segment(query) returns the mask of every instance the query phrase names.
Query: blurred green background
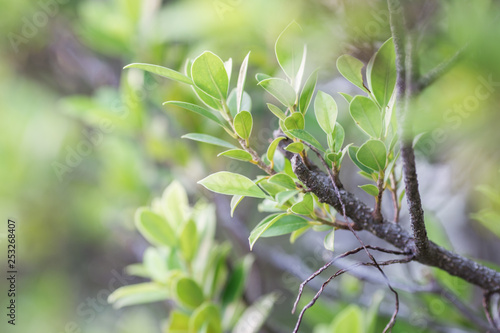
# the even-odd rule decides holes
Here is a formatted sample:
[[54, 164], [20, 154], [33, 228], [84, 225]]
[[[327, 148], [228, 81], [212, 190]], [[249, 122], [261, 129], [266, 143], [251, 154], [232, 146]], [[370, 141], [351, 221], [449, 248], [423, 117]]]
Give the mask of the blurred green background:
[[[360, 93], [340, 79], [334, 63], [340, 54], [349, 53], [366, 62], [381, 43], [390, 36], [384, 1], [212, 0], [161, 1], [156, 0], [0, 1], [0, 43], [0, 208], [4, 227], [8, 217], [17, 222], [18, 264], [17, 327], [8, 326], [2, 309], [0, 332], [62, 333], [67, 332], [159, 332], [166, 308], [152, 305], [116, 311], [104, 303], [108, 294], [116, 288], [110, 281], [137, 282], [122, 274], [123, 267], [140, 260], [145, 244], [132, 225], [135, 208], [148, 204], [174, 179], [181, 180], [193, 201], [207, 195], [196, 182], [211, 172], [226, 169], [254, 174], [256, 169], [216, 158], [217, 148], [179, 139], [187, 132], [202, 132], [221, 137], [225, 133], [175, 107], [163, 108], [160, 103], [169, 99], [194, 101], [190, 89], [136, 70], [122, 71], [126, 63], [145, 62], [182, 70], [185, 61], [208, 49], [225, 59], [232, 58], [237, 69], [247, 52], [251, 51], [248, 90], [253, 98], [253, 113], [261, 129], [256, 147], [262, 154], [271, 135], [273, 116], [263, 108], [268, 98], [254, 85], [253, 75], [258, 72], [272, 74], [278, 70], [274, 55], [274, 42], [281, 31], [294, 19], [302, 26], [308, 47], [308, 72], [320, 67], [321, 89], [333, 94], [341, 107], [348, 139], [355, 142], [357, 133], [350, 134], [346, 108], [336, 91]], [[423, 161], [424, 193], [444, 201], [458, 200], [458, 214], [433, 206], [429, 208], [442, 222], [436, 237], [449, 238], [458, 252], [498, 263], [500, 202], [496, 196], [500, 184], [498, 143], [500, 67], [498, 4], [487, 1], [416, 1], [413, 25], [431, 17], [421, 27], [421, 67], [424, 73], [465, 45], [470, 45], [461, 63], [424, 93], [418, 103], [417, 132], [425, 132], [418, 146]], [[251, 282], [252, 297], [283, 287], [280, 269], [267, 271], [263, 263]], [[286, 300], [273, 320], [278, 332], [291, 330], [296, 317], [289, 314], [289, 304], [299, 282], [294, 280]], [[309, 325], [332, 321], [329, 313], [346, 303], [319, 305], [308, 320]], [[422, 319], [439, 321], [445, 314], [407, 296], [423, 312]], [[260, 220], [253, 203], [247, 203], [240, 216], [249, 228]], [[403, 315], [399, 332], [423, 332], [411, 329], [411, 307]], [[344, 182], [354, 190], [359, 179], [346, 167]], [[345, 285], [356, 284], [347, 300], [360, 298], [359, 285], [346, 278]], [[444, 188], [435, 189], [436, 170], [446, 167], [438, 183]], [[4, 310], [6, 280], [2, 278], [0, 294]], [[249, 250], [245, 244], [236, 244], [236, 256]], [[311, 247], [304, 246], [302, 257], [314, 257]], [[1, 229], [1, 249], [5, 249], [6, 227]], [[483, 183], [484, 197], [474, 188]], [[219, 237], [232, 239], [230, 233], [219, 232]], [[314, 269], [323, 264], [317, 259], [309, 268]], [[470, 326], [455, 315], [457, 325]], [[446, 225], [452, 217], [462, 222]], [[479, 305], [477, 294], [469, 299]], [[283, 241], [285, 252], [293, 249]], [[475, 221], [468, 216], [475, 211]]]

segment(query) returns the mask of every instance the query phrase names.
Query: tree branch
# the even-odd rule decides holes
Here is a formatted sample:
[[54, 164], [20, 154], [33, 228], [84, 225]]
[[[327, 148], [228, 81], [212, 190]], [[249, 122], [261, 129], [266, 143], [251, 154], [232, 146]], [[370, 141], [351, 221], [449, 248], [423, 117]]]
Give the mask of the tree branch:
[[425, 225], [424, 216], [418, 185], [418, 181], [416, 169], [415, 158], [412, 143], [413, 139], [412, 126], [409, 115], [409, 105], [415, 91], [415, 85], [417, 74], [415, 51], [413, 43], [413, 38], [406, 33], [405, 28], [404, 10], [399, 0], [388, 0], [391, 30], [394, 42], [396, 55], [396, 69], [397, 73], [396, 84], [396, 95], [401, 153], [401, 157], [403, 164], [403, 172], [411, 226], [415, 238], [416, 252], [416, 257], [423, 257], [428, 256], [429, 246], [429, 242]]

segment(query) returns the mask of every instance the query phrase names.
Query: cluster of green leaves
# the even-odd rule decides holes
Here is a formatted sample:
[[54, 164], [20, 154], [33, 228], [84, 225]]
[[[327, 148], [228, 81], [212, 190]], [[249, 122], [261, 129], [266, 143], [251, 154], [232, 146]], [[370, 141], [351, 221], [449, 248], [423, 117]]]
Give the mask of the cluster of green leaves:
[[[242, 300], [246, 280], [253, 262], [253, 257], [248, 255], [239, 260], [232, 271], [228, 270], [227, 261], [231, 248], [228, 243], [218, 244], [214, 241], [215, 227], [214, 207], [201, 202], [192, 207], [188, 206], [188, 198], [184, 189], [179, 183], [174, 182], [166, 189], [161, 198], [155, 199], [150, 207], [139, 208], [136, 213], [136, 227], [151, 245], [145, 251], [142, 263], [130, 265], [126, 268], [129, 274], [152, 280], [151, 281], [122, 287], [118, 289], [109, 296], [109, 301], [117, 308], [138, 304], [167, 300], [175, 300], [176, 307], [170, 314], [166, 331], [181, 333], [221, 333], [245, 325], [248, 332], [257, 332], [262, 322], [248, 328], [245, 318], [256, 311], [256, 307], [262, 312], [261, 303], [273, 302], [275, 296], [269, 295], [247, 308]], [[264, 319], [269, 311], [269, 306], [267, 312], [262, 313]]]
[[[342, 95], [349, 103], [350, 114], [361, 130], [368, 135], [368, 139], [359, 148], [350, 144], [344, 146], [345, 131], [337, 121], [338, 111], [337, 104], [332, 96], [320, 90], [313, 99], [319, 73], [315, 70], [303, 83], [307, 49], [297, 36], [301, 28], [293, 21], [279, 36], [275, 45], [276, 58], [282, 70], [283, 77], [274, 77], [261, 73], [256, 74], [257, 83], [276, 99], [278, 105], [267, 103], [269, 110], [278, 118], [280, 128], [284, 135], [276, 138], [270, 144], [266, 153], [261, 156], [251, 148], [253, 121], [251, 110], [251, 98], [245, 91], [249, 54], [245, 57], [240, 68], [235, 88], [230, 91], [232, 60], [224, 61], [211, 52], [205, 52], [192, 61], [187, 62], [185, 74], [160, 66], [145, 64], [131, 64], [125, 68], [139, 68], [191, 86], [203, 106], [177, 101], [169, 101], [164, 104], [180, 106], [218, 124], [235, 140], [240, 147], [220, 138], [201, 133], [191, 133], [182, 137], [229, 148], [218, 155], [255, 164], [268, 173], [252, 180], [242, 175], [225, 171], [213, 174], [198, 182], [211, 191], [233, 196], [231, 203], [232, 213], [244, 197], [254, 197], [264, 200], [259, 206], [260, 211], [271, 213], [253, 229], [249, 238], [251, 248], [259, 238], [290, 234], [291, 242], [311, 228], [332, 231], [325, 238], [325, 248], [333, 250], [335, 211], [329, 206], [320, 202], [313, 193], [308, 192], [292, 170], [290, 162], [277, 148], [285, 136], [291, 140], [283, 149], [305, 157], [311, 149], [320, 154], [334, 173], [339, 173], [343, 159], [347, 153], [360, 170], [362, 175], [376, 183], [362, 186], [365, 191], [377, 198], [387, 185], [393, 190], [398, 191], [394, 181], [390, 182], [390, 175], [394, 175], [395, 154], [397, 138], [393, 115], [395, 76], [393, 42], [389, 39], [373, 57], [366, 69], [367, 84], [364, 83], [362, 74], [363, 62], [347, 55], [339, 57], [338, 66], [340, 73], [366, 93], [369, 97]], [[312, 103], [316, 119], [326, 136], [327, 148], [312, 134], [306, 130], [305, 115]]]

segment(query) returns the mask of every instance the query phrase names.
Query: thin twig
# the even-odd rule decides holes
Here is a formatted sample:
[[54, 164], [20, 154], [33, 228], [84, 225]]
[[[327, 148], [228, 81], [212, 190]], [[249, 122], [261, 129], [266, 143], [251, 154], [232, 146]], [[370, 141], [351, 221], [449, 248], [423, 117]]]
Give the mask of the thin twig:
[[[395, 323], [396, 317], [399, 311], [399, 296], [396, 290], [393, 289], [388, 278], [368, 249], [355, 230], [354, 230], [349, 223], [350, 230], [351, 232], [362, 246], [365, 252], [374, 265], [379, 271], [384, 278], [386, 282], [388, 287], [395, 296], [395, 310], [388, 324], [384, 329], [383, 333], [387, 332], [391, 330]], [[309, 148], [315, 152], [318, 157], [325, 168], [327, 169], [332, 185], [334, 188], [342, 209], [342, 214], [347, 222], [347, 217], [345, 205], [341, 197], [339, 189], [332, 171], [328, 166], [320, 151], [316, 148], [306, 142], [304, 142]], [[382, 216], [380, 216], [380, 220], [384, 220]], [[301, 322], [298, 322], [297, 329]]]

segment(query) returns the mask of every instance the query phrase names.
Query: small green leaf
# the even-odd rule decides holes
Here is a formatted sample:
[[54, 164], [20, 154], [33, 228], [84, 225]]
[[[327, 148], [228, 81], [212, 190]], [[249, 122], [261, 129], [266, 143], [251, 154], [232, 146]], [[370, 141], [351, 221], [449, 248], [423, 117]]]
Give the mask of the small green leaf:
[[267, 103], [267, 105], [270, 111], [280, 119], [283, 120], [285, 120], [286, 116], [284, 112], [278, 107], [270, 103]]
[[293, 213], [301, 215], [307, 215], [311, 214], [314, 210], [314, 205], [313, 198], [311, 193], [307, 193], [300, 202], [294, 204], [290, 209]]
[[303, 130], [305, 126], [305, 122], [304, 117], [301, 113], [297, 112], [294, 112], [289, 116], [285, 119], [284, 124], [287, 130], [299, 129]]
[[262, 326], [267, 318], [271, 312], [275, 303], [279, 297], [277, 293], [273, 293], [261, 297], [245, 310], [245, 312], [241, 315], [239, 320], [232, 332], [259, 333]]
[[351, 116], [358, 126], [363, 131], [373, 138], [379, 138], [381, 134], [382, 130], [382, 116], [380, 111], [377, 105], [370, 99], [366, 97], [362, 96], [356, 96], [351, 102], [349, 107]]
[[318, 70], [315, 70], [309, 77], [306, 81], [300, 95], [299, 102], [299, 110], [301, 113], [305, 115], [308, 109], [314, 93], [314, 91], [316, 87], [318, 76]]
[[117, 289], [109, 295], [108, 300], [115, 308], [121, 308], [127, 306], [162, 301], [169, 298], [170, 294], [167, 288], [156, 283], [150, 282], [145, 283], [140, 283], [131, 285], [123, 286]]
[[293, 129], [286, 132], [290, 134], [296, 138], [308, 143], [313, 146], [319, 150], [323, 152], [325, 152], [325, 150], [317, 140], [308, 132], [304, 130], [300, 129]]
[[176, 333], [181, 332], [187, 332], [189, 328], [189, 321], [190, 317], [186, 314], [182, 312], [175, 310], [170, 313], [168, 322], [166, 332], [172, 332]]
[[315, 99], [314, 105], [315, 115], [319, 125], [325, 133], [329, 134], [333, 133], [335, 127], [337, 116], [337, 105], [333, 97], [319, 90]]
[[288, 189], [296, 189], [297, 186], [292, 178], [286, 174], [280, 173], [281, 174], [276, 174], [270, 177], [268, 181], [271, 183], [279, 185], [284, 187]]
[[327, 136], [328, 145], [331, 150], [335, 152], [339, 152], [342, 148], [345, 136], [345, 132], [342, 126], [338, 123], [336, 123], [335, 128], [332, 134]]
[[257, 73], [255, 76], [255, 77], [258, 82], [268, 79], [272, 78], [271, 76], [263, 73]]
[[181, 73], [171, 69], [156, 65], [141, 63], [133, 63], [124, 67], [124, 69], [135, 68], [139, 69], [155, 74], [180, 82], [192, 85], [193, 81], [188, 77]]
[[224, 127], [224, 125], [222, 122], [213, 112], [206, 109], [197, 105], [185, 102], [177, 101], [168, 101], [163, 103], [163, 105], [174, 105], [199, 114], [207, 118]]
[[251, 113], [247, 111], [241, 111], [235, 116], [233, 126], [234, 124], [234, 129], [237, 134], [243, 139], [247, 140], [250, 137], [253, 125], [253, 119]]
[[[348, 149], [348, 154], [351, 159], [356, 166], [364, 172], [368, 174], [372, 174], [373, 172], [374, 171], [364, 165], [360, 162], [358, 160], [356, 156], [357, 156], [357, 152], [359, 151], [359, 147], [351, 146]], [[371, 179], [371, 177], [368, 178]]]
[[187, 219], [189, 208], [188, 202], [188, 198], [185, 190], [183, 186], [177, 181], [173, 181], [164, 191], [162, 197], [162, 207], [164, 215], [167, 219], [167, 220], [174, 229], [183, 224]]
[[239, 174], [223, 171], [211, 175], [197, 182], [212, 191], [218, 193], [230, 195], [239, 195], [260, 198], [265, 198], [266, 195], [256, 184], [246, 177]]
[[237, 89], [236, 87], [237, 95], [237, 112], [239, 112], [243, 109], [241, 108], [243, 96], [246, 77], [248, 66], [248, 62], [250, 54], [250, 52], [249, 52], [244, 59], [241, 65], [237, 83]]
[[358, 161], [367, 167], [373, 170], [378, 171], [382, 171], [385, 169], [387, 157], [387, 153], [386, 148], [383, 142], [379, 140], [367, 140], [359, 149], [356, 155]]
[[224, 66], [224, 62], [216, 55], [212, 52], [206, 51], [194, 60], [191, 70], [193, 82], [200, 89], [209, 95], [219, 100], [227, 98], [229, 83], [228, 75]]
[[284, 149], [293, 153], [299, 153], [303, 151], [304, 149], [304, 145], [300, 142], [295, 142], [290, 144]]
[[198, 243], [199, 245], [198, 238], [199, 240], [197, 226], [192, 220], [188, 220], [181, 232], [180, 237], [180, 245], [182, 253], [184, 258], [187, 262], [191, 262], [195, 255], [198, 249]]
[[299, 71], [299, 69], [303, 56], [303, 44], [300, 38], [299, 38], [302, 31], [301, 27], [294, 21], [286, 27], [276, 40], [275, 47], [275, 51], [276, 57], [280, 66], [288, 77], [293, 81], [294, 81]]
[[372, 184], [367, 184], [365, 185], [357, 186], [359, 187], [367, 193], [372, 196], [377, 197], [379, 193], [378, 187]]
[[207, 106], [215, 110], [221, 111], [222, 109], [222, 105], [220, 101], [212, 97], [204, 92], [200, 89], [193, 85], [192, 87], [194, 91], [200, 100]]
[[186, 277], [178, 279], [175, 283], [174, 289], [177, 301], [182, 305], [187, 308], [191, 309], [195, 309], [203, 303], [204, 299], [203, 291], [197, 283], [193, 279]]
[[205, 134], [199, 133], [190, 133], [182, 136], [180, 137], [183, 138], [190, 139], [192, 140], [206, 143], [232, 149], [237, 149], [237, 147], [223, 140], [213, 136]]
[[206, 302], [199, 307], [198, 307], [190, 317], [189, 328], [188, 332], [193, 333], [222, 333], [221, 314], [219, 309], [214, 303]]
[[361, 61], [351, 56], [346, 54], [341, 56], [337, 60], [337, 68], [342, 75], [349, 81], [361, 89], [367, 92], [367, 90], [364, 85], [361, 71], [364, 65]]
[[291, 85], [286, 81], [282, 79], [276, 78], [271, 78], [260, 81], [258, 84], [266, 90], [284, 105], [291, 109], [293, 109], [297, 96], [295, 91]]
[[359, 333], [363, 333], [363, 316], [361, 310], [358, 306], [354, 305], [350, 305], [345, 308], [339, 313], [335, 317], [330, 327], [330, 332], [340, 332]]
[[297, 239], [311, 228], [310, 224], [300, 229], [293, 231], [290, 235], [290, 243], [293, 244], [294, 244]]
[[292, 215], [288, 215], [281, 218], [274, 223], [263, 232], [260, 237], [266, 238], [289, 234], [295, 231], [303, 228], [309, 225], [307, 220], [299, 216]]
[[395, 52], [394, 44], [392, 38], [388, 39], [374, 55], [367, 67], [367, 79], [371, 90], [377, 101], [382, 108], [388, 105], [390, 99], [394, 90], [396, 79]]
[[234, 159], [242, 161], [252, 161], [253, 159], [252, 155], [246, 151], [245, 151], [241, 149], [231, 149], [218, 154], [217, 156], [223, 156]]
[[278, 203], [278, 204], [282, 205], [299, 193], [301, 191], [295, 190], [291, 190], [289, 191], [285, 191], [281, 192], [276, 195], [276, 199]]
[[262, 234], [270, 227], [280, 219], [287, 215], [286, 213], [282, 213], [280, 214], [273, 214], [268, 216], [261, 221], [251, 232], [249, 238], [250, 249], [251, 251], [255, 243]]
[[269, 161], [273, 161], [274, 159], [275, 153], [279, 143], [282, 140], [286, 138], [282, 136], [280, 137], [278, 137], [272, 141], [268, 148], [267, 153], [267, 157]]
[[239, 261], [234, 270], [229, 278], [227, 283], [223, 291], [222, 296], [222, 303], [224, 307], [231, 303], [238, 300], [242, 296], [245, 286], [246, 281], [250, 273], [250, 270], [252, 266], [255, 258], [251, 255], [246, 255], [243, 259]]
[[168, 222], [164, 218], [157, 214], [145, 208], [140, 208], [136, 211], [135, 218], [135, 222], [136, 226], [139, 231], [148, 241], [154, 245], [161, 246], [174, 246], [177, 242], [174, 231]]
[[334, 245], [335, 231], [333, 230], [327, 234], [324, 239], [324, 248], [332, 252], [334, 252]]
[[233, 217], [234, 213], [234, 212], [236, 208], [242, 200], [243, 200], [244, 196], [238, 195], [234, 195], [231, 200], [230, 206], [231, 208], [231, 217]]
[[349, 105], [352, 100], [353, 98], [354, 97], [346, 93], [339, 92], [340, 95], [346, 100]]

